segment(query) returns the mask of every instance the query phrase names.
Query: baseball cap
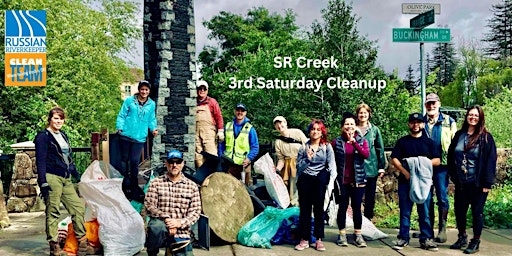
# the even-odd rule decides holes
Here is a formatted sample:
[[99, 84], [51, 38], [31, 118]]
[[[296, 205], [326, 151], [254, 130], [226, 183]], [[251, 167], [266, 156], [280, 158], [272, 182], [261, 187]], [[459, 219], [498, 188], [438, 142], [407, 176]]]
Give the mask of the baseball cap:
[[199, 80], [198, 82], [197, 80], [197, 86], [196, 86], [197, 88], [201, 86], [205, 86], [205, 87], [208, 91], [209, 86], [207, 82], [203, 80]]
[[147, 86], [150, 90], [151, 88], [151, 84], [146, 80], [141, 80], [138, 85], [138, 89], [139, 91], [142, 86]]
[[427, 95], [425, 101], [425, 103], [435, 101], [440, 101], [440, 99], [438, 95], [434, 93], [431, 93]]
[[167, 154], [167, 160], [172, 159], [179, 159], [183, 160], [183, 155], [181, 151], [173, 149], [175, 150], [170, 150]]
[[282, 116], [277, 116], [273, 119], [273, 123], [278, 122], [278, 121], [284, 123], [286, 123], [287, 122], [285, 118]]
[[413, 113], [409, 115], [408, 122], [419, 121], [424, 122], [423, 117], [421, 113]]
[[247, 107], [242, 103], [238, 103], [235, 108], [236, 109], [244, 109], [242, 110], [247, 111]]

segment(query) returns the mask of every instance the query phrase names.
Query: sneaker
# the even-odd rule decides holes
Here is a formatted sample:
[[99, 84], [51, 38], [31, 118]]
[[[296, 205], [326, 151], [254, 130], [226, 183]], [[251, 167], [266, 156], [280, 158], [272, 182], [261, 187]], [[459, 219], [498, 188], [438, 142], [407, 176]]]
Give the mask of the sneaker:
[[325, 251], [326, 249], [322, 241], [321, 240], [317, 240], [315, 245], [315, 249], [318, 251]]
[[465, 248], [468, 244], [467, 238], [467, 234], [462, 234], [464, 235], [458, 235], [458, 239], [455, 243], [450, 246], [450, 249], [460, 249]]
[[345, 234], [343, 235], [339, 234], [341, 235], [338, 235], [337, 242], [335, 243], [339, 246], [346, 247], [348, 247], [348, 243], [347, 238]]
[[363, 238], [361, 234], [357, 234], [355, 237], [354, 244], [355, 245], [360, 248], [368, 247], [367, 246], [367, 245]]
[[465, 250], [463, 252], [466, 254], [473, 254], [479, 251], [479, 249], [480, 239], [476, 239], [474, 238], [470, 240], [469, 244]]
[[420, 247], [423, 249], [431, 251], [438, 251], [438, 249], [437, 244], [434, 243], [432, 239], [426, 239], [424, 242], [420, 242]]
[[398, 250], [404, 249], [404, 248], [408, 246], [409, 242], [403, 239], [399, 239], [395, 241], [395, 246], [394, 244], [393, 249]]
[[302, 239], [299, 244], [295, 246], [295, 250], [297, 250], [301, 251], [307, 248], [309, 248], [309, 244], [308, 241]]

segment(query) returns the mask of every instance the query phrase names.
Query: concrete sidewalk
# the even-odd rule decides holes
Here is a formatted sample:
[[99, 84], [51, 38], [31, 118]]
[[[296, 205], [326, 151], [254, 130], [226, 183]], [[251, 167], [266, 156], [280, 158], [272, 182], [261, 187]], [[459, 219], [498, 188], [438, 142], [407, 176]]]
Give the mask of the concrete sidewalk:
[[[201, 249], [194, 249], [194, 255], [199, 256], [211, 255], [230, 256], [253, 256], [316, 255], [369, 255], [376, 256], [399, 255], [465, 255], [459, 250], [450, 250], [449, 247], [457, 238], [457, 231], [453, 229], [448, 230], [448, 242], [444, 244], [439, 244], [439, 252], [434, 252], [426, 251], [419, 248], [419, 243], [417, 239], [412, 239], [410, 245], [404, 249], [399, 251], [394, 251], [391, 247], [396, 236], [398, 230], [388, 229], [382, 230], [389, 235], [389, 238], [373, 241], [367, 241], [368, 248], [358, 248], [353, 245], [349, 245], [349, 247], [339, 247], [334, 243], [337, 236], [337, 228], [326, 227], [326, 237], [324, 241], [327, 250], [324, 252], [319, 252], [311, 248], [305, 250], [301, 252], [294, 250], [294, 245], [285, 245], [273, 246], [272, 249], [265, 249], [246, 247], [238, 244], [218, 246], [212, 246], [209, 251]], [[49, 255], [48, 245], [45, 240], [44, 219], [44, 212], [37, 212], [35, 213], [15, 213], [9, 214], [12, 225], [0, 231], [0, 256]], [[488, 255], [493, 256], [512, 255], [512, 230], [508, 229], [492, 230], [488, 229], [484, 229], [481, 239], [480, 251], [477, 255]], [[139, 255], [147, 255], [144, 249]], [[163, 249], [159, 255], [164, 255]], [[350, 243], [352, 236], [348, 236]]]

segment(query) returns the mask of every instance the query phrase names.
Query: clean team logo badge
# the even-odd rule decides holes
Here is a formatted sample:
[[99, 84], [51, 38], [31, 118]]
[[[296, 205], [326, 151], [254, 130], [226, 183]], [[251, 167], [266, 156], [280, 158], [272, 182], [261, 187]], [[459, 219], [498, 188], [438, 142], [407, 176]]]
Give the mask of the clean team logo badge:
[[46, 27], [46, 11], [42, 10], [5, 10], [5, 17], [5, 86], [46, 86], [46, 36], [47, 32]]

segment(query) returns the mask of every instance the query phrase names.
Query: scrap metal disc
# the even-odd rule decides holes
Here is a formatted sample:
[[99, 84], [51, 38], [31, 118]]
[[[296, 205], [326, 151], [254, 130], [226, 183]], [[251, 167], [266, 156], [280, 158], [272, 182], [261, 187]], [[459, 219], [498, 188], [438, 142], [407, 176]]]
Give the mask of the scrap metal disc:
[[227, 242], [236, 243], [238, 233], [241, 227], [254, 217], [254, 208], [250, 197], [243, 183], [231, 175], [226, 173], [217, 172], [208, 176], [203, 183], [201, 189], [201, 196], [202, 206], [204, 214], [208, 216], [211, 230], [221, 239]]

